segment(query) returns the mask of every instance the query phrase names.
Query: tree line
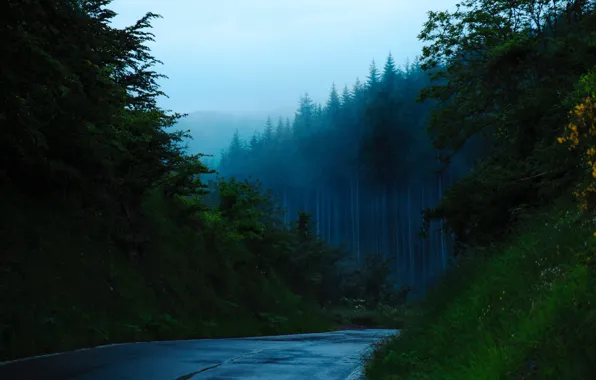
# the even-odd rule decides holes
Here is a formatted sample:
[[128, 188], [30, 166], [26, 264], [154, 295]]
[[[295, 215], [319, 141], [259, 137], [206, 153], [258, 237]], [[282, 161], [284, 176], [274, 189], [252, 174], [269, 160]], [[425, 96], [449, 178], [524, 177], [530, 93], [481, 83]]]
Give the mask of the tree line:
[[431, 82], [417, 61], [399, 69], [390, 53], [381, 70], [372, 61], [365, 83], [357, 79], [350, 89], [347, 85], [340, 91], [333, 85], [325, 104], [317, 104], [306, 94], [300, 98], [299, 105], [293, 119], [267, 120], [261, 132], [256, 132], [249, 141], [243, 141], [237, 132], [222, 156], [218, 170], [223, 177], [257, 178], [274, 191], [278, 201], [286, 211], [286, 223], [299, 211], [308, 211], [318, 223], [318, 232], [331, 244], [344, 247], [352, 252], [352, 258], [357, 265], [369, 253], [392, 259], [392, 274], [403, 284], [410, 284], [420, 291], [446, 268], [451, 250], [451, 236], [443, 232], [440, 222], [434, 223], [428, 234], [420, 234], [424, 222], [420, 210], [436, 205], [447, 187], [463, 175], [479, 156], [477, 145], [460, 154], [453, 165], [445, 169], [425, 129], [430, 113], [437, 102], [416, 103], [419, 91]]

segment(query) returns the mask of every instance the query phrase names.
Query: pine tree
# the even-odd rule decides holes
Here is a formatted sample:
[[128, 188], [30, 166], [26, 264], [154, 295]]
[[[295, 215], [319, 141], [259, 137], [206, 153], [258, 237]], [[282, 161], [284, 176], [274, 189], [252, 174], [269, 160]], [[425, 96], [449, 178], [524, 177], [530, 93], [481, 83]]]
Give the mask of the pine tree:
[[352, 91], [352, 99], [356, 108], [363, 106], [365, 97], [366, 97], [366, 88], [364, 84], [358, 79], [360, 78], [356, 78]]
[[249, 149], [252, 151], [250, 152], [258, 153], [260, 143], [261, 143], [260, 135], [258, 131], [254, 130], [256, 131], [254, 131], [249, 143]]
[[324, 128], [326, 120], [325, 117], [325, 113], [323, 107], [320, 103], [316, 103], [315, 107], [315, 111], [313, 116], [311, 129], [313, 133], [314, 132], [318, 131]]
[[344, 108], [348, 108], [350, 105], [353, 99], [352, 100], [352, 95], [347, 85], [345, 85], [342, 92], [341, 99], [341, 107]]
[[394, 60], [391, 53], [389, 53], [386, 63], [384, 67], [382, 78], [382, 82], [384, 89], [390, 91], [394, 89], [396, 83], [397, 72]]
[[284, 124], [284, 134], [288, 139], [292, 137], [293, 133], [292, 128], [292, 124], [289, 117], [286, 117]]
[[282, 117], [279, 117], [277, 125], [275, 130], [274, 137], [275, 135], [274, 139], [277, 141], [282, 141], [285, 139], [284, 128], [284, 122]]
[[274, 130], [273, 123], [270, 116], [268, 116], [262, 138], [264, 146], [265, 145], [266, 146], [272, 143], [274, 136]]
[[339, 96], [336, 88], [335, 83], [333, 83], [327, 102], [325, 106], [325, 111], [326, 115], [332, 119], [336, 117], [338, 111], [339, 111], [341, 104]]
[[304, 137], [308, 135], [312, 131], [316, 108], [317, 107], [313, 101], [309, 96], [307, 92], [300, 100], [298, 110], [295, 115], [293, 126], [293, 135], [297, 137]]
[[238, 129], [236, 129], [229, 147], [227, 155], [232, 162], [238, 162], [237, 160], [242, 159], [244, 154], [244, 145], [240, 137]]
[[366, 85], [368, 90], [372, 90], [376, 88], [380, 81], [380, 74], [378, 68], [377, 68], [375, 60], [373, 59], [369, 67], [369, 73], [367, 77], [367, 81]]
[[363, 90], [364, 89], [362, 83], [359, 78], [360, 77], [357, 77], [353, 86], [353, 94], [357, 93], [358, 92]]

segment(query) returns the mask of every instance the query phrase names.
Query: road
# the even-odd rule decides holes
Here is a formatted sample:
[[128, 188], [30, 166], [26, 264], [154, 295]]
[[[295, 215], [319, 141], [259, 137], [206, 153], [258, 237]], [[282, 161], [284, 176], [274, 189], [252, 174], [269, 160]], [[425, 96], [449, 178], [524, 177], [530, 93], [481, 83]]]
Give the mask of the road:
[[119, 344], [0, 363], [0, 380], [25, 379], [29, 380], [42, 379], [97, 380], [101, 379], [170, 380], [228, 379], [323, 380], [355, 380], [361, 378], [362, 355], [369, 350], [371, 344], [385, 337], [395, 334], [396, 330], [366, 329], [307, 334], [262, 337], [153, 342]]

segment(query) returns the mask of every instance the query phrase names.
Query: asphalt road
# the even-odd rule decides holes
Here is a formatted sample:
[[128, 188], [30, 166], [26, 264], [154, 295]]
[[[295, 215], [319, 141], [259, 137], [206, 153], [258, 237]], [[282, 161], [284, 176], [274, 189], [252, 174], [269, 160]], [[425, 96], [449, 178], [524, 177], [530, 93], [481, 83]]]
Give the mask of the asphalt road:
[[395, 334], [397, 330], [367, 329], [311, 334], [225, 339], [216, 339], [118, 344], [8, 362], [0, 363], [0, 380], [24, 379], [28, 380], [43, 379], [74, 379], [78, 380], [119, 379], [158, 379], [173, 380], [224, 379], [297, 380], [301, 379], [316, 380], [356, 380], [361, 378], [362, 355], [369, 350], [371, 344], [387, 336]]

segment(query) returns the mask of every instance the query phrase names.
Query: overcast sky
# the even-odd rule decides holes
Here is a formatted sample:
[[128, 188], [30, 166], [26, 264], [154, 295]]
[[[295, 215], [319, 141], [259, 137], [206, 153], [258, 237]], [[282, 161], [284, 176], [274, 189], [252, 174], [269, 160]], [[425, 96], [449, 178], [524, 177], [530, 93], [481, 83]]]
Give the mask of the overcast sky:
[[316, 100], [324, 102], [333, 81], [341, 89], [345, 84], [352, 85], [356, 77], [365, 78], [372, 58], [381, 67], [390, 51], [399, 65], [420, 55], [421, 44], [416, 38], [429, 10], [443, 10], [454, 6], [456, 0], [168, 0], [114, 0], [109, 7], [119, 14], [113, 23], [117, 26], [129, 25], [149, 11], [164, 17], [153, 21], [156, 42], [151, 45], [154, 56], [164, 62], [157, 70], [170, 78], [161, 82], [163, 90], [170, 96], [161, 102], [162, 107], [178, 112], [191, 112], [199, 110], [226, 111], [270, 111], [280, 108], [295, 107], [301, 94], [307, 92]]

